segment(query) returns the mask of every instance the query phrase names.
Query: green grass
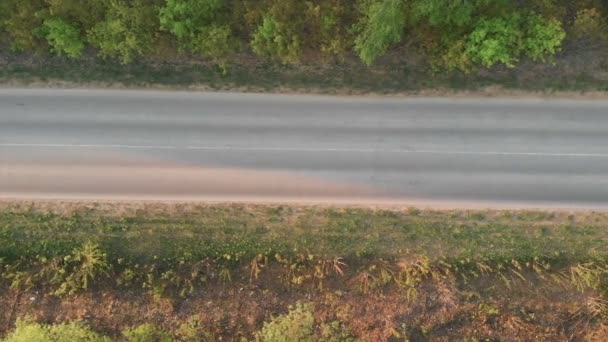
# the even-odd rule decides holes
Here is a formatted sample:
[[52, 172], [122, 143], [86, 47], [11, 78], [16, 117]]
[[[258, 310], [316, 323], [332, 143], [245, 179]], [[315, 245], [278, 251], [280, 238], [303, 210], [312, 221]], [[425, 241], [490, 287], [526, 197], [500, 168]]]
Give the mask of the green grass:
[[[363, 291], [385, 285], [392, 281], [413, 291], [426, 278], [458, 276], [466, 282], [485, 273], [514, 275], [524, 271], [539, 272], [539, 268], [551, 268], [561, 277], [573, 267], [590, 262], [603, 276], [608, 257], [605, 243], [608, 239], [608, 216], [602, 213], [581, 213], [575, 214], [527, 211], [423, 211], [412, 208], [400, 211], [303, 207], [226, 205], [177, 207], [160, 204], [158, 208], [143, 208], [123, 213], [119, 206], [110, 211], [80, 207], [60, 212], [19, 206], [0, 210], [0, 283], [5, 280], [4, 286], [29, 290], [38, 286], [55, 295], [70, 295], [93, 287], [130, 288], [138, 284], [155, 297], [184, 297], [213, 280], [215, 284], [257, 278], [263, 269], [272, 269], [279, 273], [284, 285], [322, 286], [326, 278], [344, 274], [345, 267], [358, 288]], [[605, 288], [602, 280], [595, 288]]]
[[375, 211], [363, 209], [335, 209], [275, 207], [201, 206], [186, 212], [151, 212], [141, 211], [124, 216], [117, 216], [88, 209], [76, 211], [67, 215], [29, 211], [4, 209], [0, 211], [0, 258], [9, 261], [41, 255], [49, 257], [65, 254], [89, 240], [99, 243], [111, 257], [145, 261], [160, 259], [169, 262], [182, 259], [219, 258], [226, 254], [246, 259], [268, 252], [290, 254], [306, 253], [330, 258], [339, 257], [350, 259], [367, 256], [377, 258], [399, 258], [414, 255], [427, 255], [433, 258], [491, 260], [527, 259], [535, 257], [542, 257], [562, 262], [573, 262], [608, 256], [605, 243], [608, 238], [608, 218], [601, 213], [576, 215], [574, 219], [565, 214], [544, 212], [489, 212]]

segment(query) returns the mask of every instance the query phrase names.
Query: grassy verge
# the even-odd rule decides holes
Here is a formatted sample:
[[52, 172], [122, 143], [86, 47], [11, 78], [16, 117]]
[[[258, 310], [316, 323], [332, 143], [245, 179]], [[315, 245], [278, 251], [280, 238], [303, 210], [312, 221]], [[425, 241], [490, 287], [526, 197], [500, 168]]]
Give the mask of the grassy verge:
[[329, 340], [328, 334], [361, 340], [409, 339], [413, 340], [465, 338], [489, 340], [501, 335], [513, 339], [606, 337], [608, 306], [605, 297], [608, 286], [607, 214], [522, 211], [445, 211], [345, 209], [312, 207], [219, 205], [189, 205], [25, 204], [5, 204], [0, 207], [0, 263], [2, 270], [0, 304], [6, 309], [0, 317], [1, 329], [8, 333], [19, 316], [53, 324], [77, 319], [114, 338], [129, 339], [123, 332], [143, 324], [156, 324], [172, 338], [183, 339], [178, 331], [188, 324], [205, 326], [201, 333], [214, 338], [274, 340], [268, 336], [292, 333], [290, 320], [310, 322], [303, 328], [310, 340]]
[[243, 62], [232, 65], [226, 69], [221, 69], [216, 66], [187, 60], [176, 62], [142, 61], [128, 66], [92, 57], [76, 61], [58, 57], [5, 55], [4, 64], [0, 55], [0, 83], [7, 85], [71, 86], [195, 89], [226, 91], [321, 93], [334, 94], [424, 94], [438, 95], [465, 92], [479, 92], [491, 95], [531, 93], [578, 92], [604, 92], [608, 90], [608, 83], [605, 78], [605, 65], [594, 59], [592, 63], [582, 63], [578, 58], [575, 62], [565, 57], [553, 65], [547, 64], [523, 63], [516, 68], [497, 68], [464, 74], [460, 72], [435, 72], [422, 62], [405, 63], [396, 56], [389, 56], [375, 67], [367, 67], [353, 59], [337, 64], [327, 64], [288, 66], [258, 61], [249, 63], [247, 56], [243, 56]]

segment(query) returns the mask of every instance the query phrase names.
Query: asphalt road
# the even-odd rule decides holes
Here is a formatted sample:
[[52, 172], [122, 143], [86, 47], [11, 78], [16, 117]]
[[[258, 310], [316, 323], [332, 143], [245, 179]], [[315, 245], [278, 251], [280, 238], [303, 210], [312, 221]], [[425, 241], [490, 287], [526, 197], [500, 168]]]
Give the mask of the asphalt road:
[[42, 90], [0, 89], [0, 197], [37, 198], [216, 200], [323, 202], [422, 204], [457, 206], [571, 207], [608, 208], [608, 101], [590, 101], [523, 99], [414, 99], [305, 96], [106, 90]]

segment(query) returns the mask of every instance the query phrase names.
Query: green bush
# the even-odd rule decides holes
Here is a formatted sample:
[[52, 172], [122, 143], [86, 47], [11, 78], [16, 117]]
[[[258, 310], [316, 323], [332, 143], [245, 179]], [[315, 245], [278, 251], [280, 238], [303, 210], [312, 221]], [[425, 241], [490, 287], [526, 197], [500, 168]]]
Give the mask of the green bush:
[[110, 338], [102, 336], [92, 331], [79, 322], [74, 322], [52, 325], [43, 325], [27, 320], [17, 319], [15, 328], [2, 342], [81, 342], [111, 342]]
[[180, 325], [176, 332], [176, 334], [179, 338], [180, 341], [189, 342], [214, 341], [214, 335], [208, 331], [206, 326], [202, 322], [202, 318], [198, 315], [192, 316], [185, 322]]
[[481, 19], [473, 31], [468, 37], [466, 52], [474, 62], [478, 63], [486, 67], [490, 67], [498, 63], [512, 67], [518, 60], [521, 53], [521, 45], [523, 37], [523, 33], [521, 29], [521, 15], [515, 13], [508, 16], [492, 18], [485, 18]]
[[45, 37], [53, 52], [59, 55], [65, 55], [71, 58], [75, 58], [80, 57], [85, 46], [78, 28], [66, 22], [60, 18], [50, 18], [45, 20], [43, 24]]
[[224, 59], [232, 52], [236, 50], [236, 44], [232, 37], [232, 33], [229, 27], [225, 25], [209, 25], [211, 26], [203, 27], [197, 35], [192, 37], [191, 46], [192, 51], [204, 56], [220, 61]]
[[523, 41], [523, 49], [527, 57], [528, 57], [534, 61], [545, 61], [548, 56], [552, 56], [560, 50], [562, 43], [566, 36], [566, 34], [562, 27], [561, 23], [554, 19], [546, 19], [536, 15], [530, 15], [526, 17], [525, 26], [525, 33]]
[[261, 342], [289, 342], [298, 341], [302, 342], [311, 341], [315, 341], [314, 334], [314, 319], [311, 304], [304, 304], [298, 303], [294, 306], [290, 306], [288, 313], [274, 318], [269, 322], [264, 323], [263, 327], [256, 335], [256, 341]]
[[551, 56], [558, 52], [565, 37], [565, 33], [558, 22], [554, 20], [545, 19], [537, 15], [532, 14], [524, 15], [516, 12], [505, 16], [490, 18], [482, 18], [467, 39], [466, 52], [473, 62], [480, 64], [486, 67], [490, 67], [496, 64], [503, 64], [512, 68], [518, 62], [523, 54], [535, 61], [544, 61], [547, 56]]
[[315, 331], [315, 323], [312, 304], [303, 304], [298, 302], [295, 306], [290, 306], [287, 314], [282, 315], [275, 317], [270, 321], [265, 323], [262, 328], [255, 336], [256, 341], [261, 342], [290, 342], [294, 341], [303, 342], [354, 342], [355, 340], [350, 331], [349, 327], [339, 321], [335, 321], [330, 323], [324, 323], [320, 325], [318, 331]]
[[161, 329], [157, 328], [151, 324], [143, 324], [138, 326], [127, 329], [122, 332], [128, 342], [171, 342], [174, 340], [171, 334]]
[[286, 64], [298, 62], [301, 54], [301, 41], [297, 33], [292, 31], [288, 27], [271, 16], [265, 16], [262, 23], [254, 34], [251, 44], [254, 52], [261, 56], [274, 57]]

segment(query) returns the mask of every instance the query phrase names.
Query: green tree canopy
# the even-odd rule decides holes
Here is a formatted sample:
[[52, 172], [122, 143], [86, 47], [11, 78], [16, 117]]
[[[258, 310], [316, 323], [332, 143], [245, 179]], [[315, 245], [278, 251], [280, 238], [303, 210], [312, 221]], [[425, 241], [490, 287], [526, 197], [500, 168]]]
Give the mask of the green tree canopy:
[[479, 63], [484, 66], [489, 67], [497, 63], [501, 63], [511, 67], [518, 60], [522, 47], [523, 33], [521, 29], [521, 16], [517, 13], [506, 17], [488, 18], [484, 18], [479, 21], [472, 33], [468, 36], [467, 41], [466, 52], [474, 62]]
[[391, 46], [401, 41], [404, 31], [405, 23], [404, 0], [363, 0], [361, 4], [362, 15], [361, 21], [356, 25], [360, 33], [355, 40], [355, 49], [363, 62], [370, 65], [379, 57], [385, 54]]
[[84, 31], [91, 29], [98, 21], [104, 18], [107, 7], [107, 1], [103, 0], [88, 0], [84, 1], [80, 0], [45, 0], [48, 9], [49, 17], [58, 17], [62, 18], [67, 22], [74, 26], [79, 28]]
[[53, 52], [59, 55], [65, 55], [71, 58], [75, 58], [80, 57], [85, 46], [81, 36], [80, 30], [76, 27], [66, 22], [62, 18], [53, 17], [45, 20], [43, 24], [43, 32], [46, 39]]
[[160, 10], [159, 15], [161, 27], [174, 35], [178, 40], [181, 48], [215, 59], [222, 59], [231, 52], [235, 50], [236, 46], [230, 27], [225, 21], [224, 14], [226, 7], [226, 1], [222, 0], [166, 0], [165, 4]]
[[413, 17], [419, 20], [428, 20], [428, 23], [433, 26], [445, 26], [449, 25], [462, 26], [470, 25], [476, 11], [481, 4], [488, 2], [488, 0], [418, 0], [413, 3]]
[[524, 32], [523, 49], [525, 52], [526, 56], [535, 61], [545, 61], [548, 56], [553, 56], [560, 50], [562, 43], [566, 36], [566, 34], [562, 27], [561, 23], [554, 19], [546, 19], [538, 15], [530, 15], [526, 17], [524, 25]]
[[128, 64], [140, 56], [173, 57], [180, 53], [203, 56], [225, 67], [247, 45], [258, 56], [283, 64], [324, 63], [330, 60], [345, 60], [350, 53], [356, 53], [363, 63], [371, 65], [393, 48], [405, 43], [437, 70], [453, 69], [467, 71], [480, 67], [499, 65], [515, 66], [522, 58], [545, 61], [558, 53], [568, 32], [572, 43], [600, 46], [608, 41], [608, 8], [603, 0], [578, 0], [572, 1], [540, 0], [513, 1], [508, 0], [184, 0], [0, 0], [0, 43], [9, 42], [14, 51], [49, 51], [75, 58], [81, 55], [88, 43], [104, 58], [113, 58]]
[[512, 68], [518, 62], [521, 56], [526, 56], [534, 60], [544, 60], [547, 56], [555, 54], [560, 47], [565, 34], [559, 23], [551, 19], [546, 19], [534, 14], [522, 15], [516, 12], [507, 16], [492, 18], [482, 18], [467, 39], [466, 53], [470, 56], [473, 61], [486, 67], [490, 67], [496, 64], [503, 64]]
[[150, 1], [142, 0], [136, 0], [128, 2], [123, 0], [112, 0], [108, 2], [108, 6], [104, 20], [96, 24], [88, 33], [89, 41], [100, 50], [100, 56], [116, 58], [122, 63], [130, 63], [135, 57], [144, 55], [152, 50], [158, 26], [158, 21], [157, 10]]
[[8, 34], [11, 40], [11, 48], [17, 51], [34, 50], [41, 48], [40, 41], [37, 33], [42, 24], [43, 20], [40, 14], [45, 9], [43, 0], [2, 0], [7, 2], [3, 4], [10, 15], [4, 22], [4, 29]]

